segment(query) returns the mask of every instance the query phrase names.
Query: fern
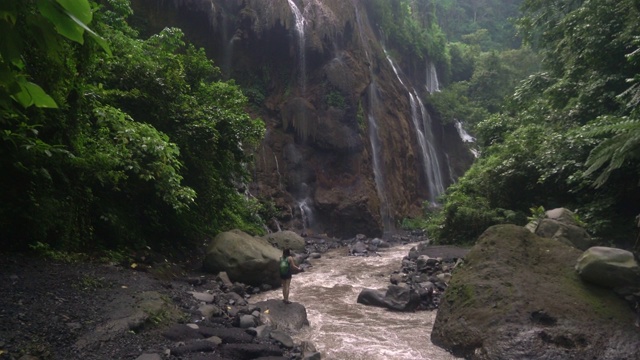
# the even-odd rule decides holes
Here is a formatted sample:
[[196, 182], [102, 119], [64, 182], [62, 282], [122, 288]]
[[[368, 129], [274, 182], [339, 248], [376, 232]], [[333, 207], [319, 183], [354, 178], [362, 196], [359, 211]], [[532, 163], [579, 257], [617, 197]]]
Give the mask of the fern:
[[627, 117], [602, 116], [595, 123], [586, 127], [582, 134], [586, 136], [594, 137], [611, 136], [598, 144], [591, 152], [587, 160], [586, 164], [588, 168], [585, 173], [585, 176], [592, 174], [605, 167], [593, 183], [596, 188], [600, 187], [606, 182], [613, 171], [623, 166], [626, 162], [640, 158], [640, 119]]

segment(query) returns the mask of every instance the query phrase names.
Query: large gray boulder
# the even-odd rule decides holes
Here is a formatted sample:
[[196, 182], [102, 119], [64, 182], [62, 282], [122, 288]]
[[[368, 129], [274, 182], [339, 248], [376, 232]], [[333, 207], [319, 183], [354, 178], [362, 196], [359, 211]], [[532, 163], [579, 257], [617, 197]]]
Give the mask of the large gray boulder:
[[364, 305], [381, 307], [396, 311], [401, 311], [406, 312], [415, 311], [420, 302], [420, 297], [417, 292], [408, 286], [398, 285], [390, 285], [386, 291], [366, 288], [361, 291], [357, 298], [357, 302]]
[[583, 252], [554, 240], [537, 236], [524, 228], [513, 225], [498, 225], [486, 230], [465, 258], [465, 265], [456, 269], [439, 307], [431, 337], [433, 343], [452, 352], [457, 356], [472, 360], [501, 359], [545, 359], [554, 360], [577, 359], [638, 359], [638, 332], [634, 324], [635, 314], [629, 305], [611, 290], [582, 281], [574, 269], [576, 261]]
[[282, 300], [276, 299], [271, 299], [255, 303], [254, 305], [261, 310], [261, 322], [266, 325], [270, 326], [275, 329], [293, 333], [298, 331], [303, 327], [309, 325], [306, 309], [302, 304], [294, 302], [286, 305]]
[[526, 228], [532, 232], [539, 236], [556, 240], [563, 243], [577, 248], [581, 250], [585, 250], [592, 246], [593, 242], [590, 236], [587, 232], [576, 220], [575, 214], [566, 208], [558, 208], [552, 210], [546, 211], [545, 218], [539, 220], [535, 220], [527, 224]]
[[264, 239], [274, 246], [280, 249], [288, 248], [295, 251], [303, 251], [305, 248], [305, 239], [295, 232], [286, 230], [287, 231], [280, 231], [263, 236], [263, 240]]
[[591, 247], [581, 255], [577, 261], [575, 268], [582, 279], [588, 282], [608, 288], [636, 287], [640, 288], [640, 268], [632, 253], [621, 249], [605, 247]]
[[254, 286], [259, 286], [263, 284], [268, 284], [274, 287], [279, 286], [281, 281], [279, 277], [278, 262], [282, 252], [263, 239], [251, 236], [239, 230], [228, 231], [217, 235], [208, 246], [203, 264], [203, 268], [208, 272], [217, 273], [222, 271], [226, 272], [231, 280]]

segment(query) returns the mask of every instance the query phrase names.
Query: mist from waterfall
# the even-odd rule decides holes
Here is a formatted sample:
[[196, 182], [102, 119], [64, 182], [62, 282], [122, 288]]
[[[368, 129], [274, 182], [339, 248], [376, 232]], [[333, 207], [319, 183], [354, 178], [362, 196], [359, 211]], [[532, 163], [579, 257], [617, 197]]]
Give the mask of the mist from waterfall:
[[436, 150], [434, 145], [435, 141], [432, 130], [431, 119], [417, 91], [412, 87], [411, 89], [404, 83], [396, 66], [386, 50], [383, 48], [386, 57], [401, 85], [403, 86], [409, 97], [411, 108], [411, 116], [414, 129], [421, 152], [420, 153], [422, 159], [423, 167], [422, 168], [428, 191], [428, 198], [431, 203], [435, 203], [437, 198], [444, 192], [444, 188], [441, 170]]

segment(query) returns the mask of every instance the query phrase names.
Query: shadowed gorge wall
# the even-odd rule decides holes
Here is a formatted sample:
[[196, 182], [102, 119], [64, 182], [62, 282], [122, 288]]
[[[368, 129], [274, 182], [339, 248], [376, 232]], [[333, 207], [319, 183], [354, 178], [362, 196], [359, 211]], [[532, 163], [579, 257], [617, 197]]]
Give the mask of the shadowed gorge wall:
[[[265, 120], [267, 132], [261, 147], [255, 155], [254, 182], [249, 188], [252, 195], [273, 200], [279, 213], [270, 224], [275, 229], [276, 221], [284, 227], [346, 237], [361, 233], [371, 236], [379, 236], [403, 218], [420, 213], [423, 201], [429, 198], [420, 147], [412, 123], [412, 111], [407, 87], [402, 84], [384, 54], [377, 33], [370, 23], [364, 1], [333, 0], [259, 1], [224, 0], [133, 0], [136, 23], [152, 31], [169, 25], [182, 28], [190, 41], [204, 48], [224, 74], [241, 85], [252, 105], [250, 113]], [[472, 160], [472, 156], [461, 141], [453, 125], [442, 126], [436, 118], [431, 125], [443, 178], [447, 185], [464, 172]], [[426, 67], [400, 74], [402, 81], [418, 89], [425, 89]], [[371, 132], [368, 116], [374, 116], [378, 128]], [[374, 155], [381, 173], [383, 177], [374, 177]], [[396, 64], [414, 63], [397, 54]], [[372, 141], [379, 141], [378, 154], [374, 154]], [[393, 43], [387, 46], [393, 52]], [[376, 97], [369, 96], [373, 89]]]

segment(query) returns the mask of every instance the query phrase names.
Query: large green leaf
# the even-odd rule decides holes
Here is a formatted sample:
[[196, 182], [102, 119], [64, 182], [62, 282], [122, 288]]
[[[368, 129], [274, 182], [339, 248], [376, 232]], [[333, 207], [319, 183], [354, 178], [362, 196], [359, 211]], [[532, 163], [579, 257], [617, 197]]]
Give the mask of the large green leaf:
[[33, 105], [43, 108], [56, 108], [58, 107], [56, 103], [41, 87], [34, 83], [30, 82], [23, 78], [18, 78], [17, 81], [21, 89], [20, 91], [12, 95], [12, 98], [26, 108]]
[[79, 25], [80, 21], [71, 17], [68, 15], [70, 14], [51, 0], [38, 0], [38, 7], [42, 15], [50, 21], [54, 26], [57, 32], [71, 40], [83, 44], [84, 40], [83, 36], [84, 32], [84, 28]]
[[86, 0], [57, 0], [58, 3], [77, 21], [83, 24], [87, 24], [91, 22], [93, 14], [91, 10], [90, 3]]

